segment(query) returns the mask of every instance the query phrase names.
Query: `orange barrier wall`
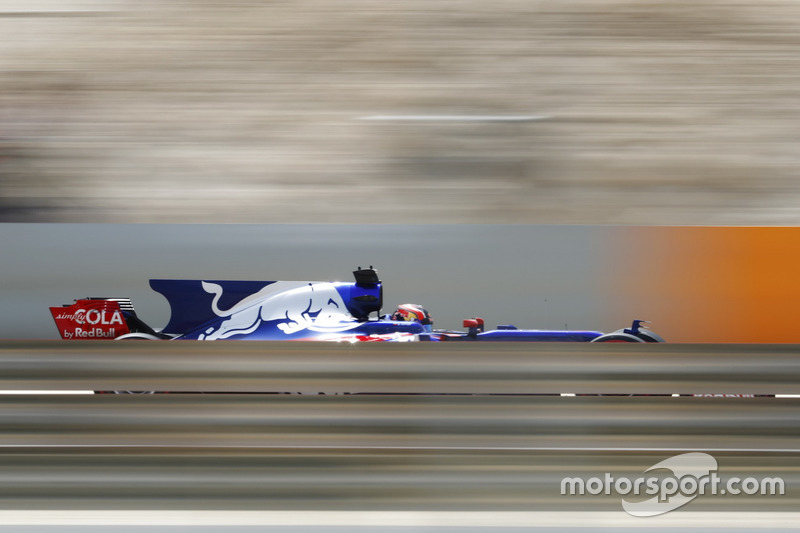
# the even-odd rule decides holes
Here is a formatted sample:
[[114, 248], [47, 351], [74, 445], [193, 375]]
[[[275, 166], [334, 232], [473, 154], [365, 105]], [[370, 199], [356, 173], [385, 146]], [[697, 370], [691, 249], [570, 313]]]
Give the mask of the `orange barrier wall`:
[[800, 343], [800, 227], [638, 227], [620, 229], [615, 235], [617, 257], [612, 259], [614, 283], [609, 298], [615, 301], [614, 310], [622, 315], [646, 318], [652, 321], [652, 328], [671, 342]]

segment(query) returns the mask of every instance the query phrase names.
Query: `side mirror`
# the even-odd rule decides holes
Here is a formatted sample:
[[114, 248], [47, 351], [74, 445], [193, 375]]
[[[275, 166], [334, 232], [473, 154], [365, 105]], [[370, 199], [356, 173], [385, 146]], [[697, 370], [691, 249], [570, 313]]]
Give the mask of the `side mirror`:
[[463, 327], [468, 329], [468, 336], [475, 337], [479, 333], [484, 331], [484, 327], [485, 321], [481, 318], [474, 318], [470, 319], [465, 319], [463, 322]]

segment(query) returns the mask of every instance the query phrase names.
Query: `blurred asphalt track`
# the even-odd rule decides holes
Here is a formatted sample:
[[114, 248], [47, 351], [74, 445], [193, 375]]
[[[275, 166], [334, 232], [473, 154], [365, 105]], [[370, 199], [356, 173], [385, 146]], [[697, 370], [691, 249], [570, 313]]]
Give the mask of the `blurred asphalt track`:
[[[252, 531], [318, 532], [347, 530], [388, 532], [651, 530], [660, 531], [778, 531], [796, 528], [800, 461], [797, 398], [632, 397], [499, 395], [133, 394], [82, 396], [26, 394], [0, 397], [0, 521], [8, 531], [92, 531], [103, 526], [128, 531]], [[289, 388], [305, 375], [324, 374], [336, 390], [359, 374], [366, 382], [379, 371], [398, 383], [452, 386], [450, 377], [481, 373], [473, 358], [480, 355], [507, 378], [489, 380], [498, 391], [529, 374], [552, 372], [553, 365], [575, 369], [574, 357], [595, 357], [598, 363], [584, 365], [582, 377], [601, 391], [622, 381], [622, 365], [632, 375], [662, 375], [651, 363], [675, 360], [682, 373], [673, 376], [675, 389], [715, 387], [713, 367], [722, 375], [740, 376], [745, 384], [756, 359], [763, 362], [765, 383], [793, 382], [798, 368], [793, 347], [731, 346], [733, 363], [716, 346], [593, 346], [584, 354], [575, 345], [525, 347], [514, 343], [497, 347], [496, 355], [475, 344], [466, 344], [460, 361], [458, 345], [340, 346], [317, 343], [183, 343], [4, 342], [0, 363], [9, 382], [34, 378], [45, 391], [76, 378], [113, 386], [121, 373], [141, 382], [159, 378], [180, 388], [200, 374], [214, 374], [234, 391], [246, 376], [280, 377], [286, 356], [293, 358], [298, 378], [287, 377]], [[623, 513], [619, 494], [561, 496], [561, 480], [566, 477], [638, 477], [661, 460], [694, 450], [713, 455], [721, 479], [780, 477], [787, 488], [784, 496], [701, 495], [683, 508], [655, 518], [634, 518]], [[103, 352], [106, 362], [93, 371], [85, 366]], [[195, 350], [199, 353], [192, 367], [179, 364]], [[359, 366], [359, 356], [376, 362]], [[313, 363], [328, 354], [328, 364]], [[680, 363], [697, 359], [697, 366]]]

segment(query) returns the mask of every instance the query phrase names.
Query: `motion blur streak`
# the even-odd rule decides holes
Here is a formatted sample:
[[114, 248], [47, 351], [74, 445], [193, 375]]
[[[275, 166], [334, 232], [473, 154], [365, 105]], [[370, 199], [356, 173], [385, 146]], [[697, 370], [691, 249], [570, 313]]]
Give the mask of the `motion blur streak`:
[[[784, 496], [703, 495], [692, 502], [689, 515], [649, 522], [664, 528], [693, 526], [780, 527], [796, 518], [799, 496], [791, 488], [800, 484], [800, 412], [797, 398], [626, 397], [464, 393], [451, 395], [399, 394], [346, 395], [292, 394], [181, 394], [58, 396], [48, 395], [0, 395], [0, 521], [22, 526], [193, 525], [206, 516], [210, 525], [229, 518], [232, 525], [319, 527], [312, 533], [362, 526], [373, 532], [374, 512], [400, 513], [390, 532], [405, 533], [402, 527], [465, 528], [534, 528], [546, 525], [576, 527], [600, 518], [612, 530], [633, 525], [621, 510], [618, 493], [562, 497], [559, 484], [566, 477], [639, 476], [649, 467], [679, 453], [701, 450], [714, 455], [722, 477], [780, 477], [789, 489]], [[519, 343], [413, 343], [406, 345], [232, 342], [4, 342], [0, 366], [6, 384], [34, 382], [41, 386], [71, 383], [162, 385], [168, 390], [213, 383], [216, 390], [239, 390], [240, 386], [289, 387], [323, 385], [336, 392], [355, 383], [380, 388], [455, 387], [518, 387], [583, 385], [597, 391], [635, 383], [645, 391], [653, 383], [665, 390], [715, 386], [715, 379], [732, 387], [798, 385], [797, 346], [643, 345], [526, 345]], [[221, 511], [263, 513], [229, 516]], [[294, 519], [270, 511], [298, 513]], [[89, 511], [79, 515], [57, 511]]]
[[[560, 495], [560, 480], [567, 476], [591, 477], [609, 471], [633, 477], [657, 462], [692, 448], [714, 453], [724, 476], [780, 476], [790, 488], [800, 483], [800, 444], [796, 403], [766, 398], [752, 400], [691, 398], [553, 398], [427, 397], [381, 398], [342, 396], [291, 396], [112, 395], [92, 397], [1, 399], [0, 421], [5, 429], [0, 448], [0, 509], [182, 509], [551, 511], [556, 510], [621, 510], [616, 494], [566, 498]], [[692, 503], [692, 510], [796, 511], [799, 496], [790, 489], [784, 496], [736, 498], [731, 495], [706, 496]]]
[[[0, 5], [0, 221], [189, 222], [367, 222], [371, 221], [545, 223], [701, 224], [795, 224], [800, 222], [796, 131], [800, 72], [800, 5], [792, 0], [497, 0], [493, 1], [367, 0], [222, 1], [152, 0], [1, 0]], [[368, 116], [549, 117], [539, 122], [363, 121]]]
[[78, 341], [0, 341], [0, 390], [60, 390], [204, 392], [441, 394], [462, 395], [559, 395], [563, 393], [642, 394], [729, 394], [796, 395], [800, 392], [800, 357], [797, 345], [722, 345], [574, 343], [464, 342], [376, 344], [342, 344], [319, 342], [197, 341], [149, 342]]
[[536, 453], [563, 452], [582, 454], [610, 452], [628, 454], [694, 450], [711, 452], [800, 456], [800, 417], [797, 400], [768, 398], [632, 397], [583, 396], [572, 398], [525, 396], [506, 397], [480, 396], [444, 397], [440, 396], [219, 395], [158, 394], [43, 397], [0, 396], [0, 421], [8, 430], [0, 436], [3, 455], [17, 448], [36, 449], [61, 448], [65, 449], [142, 448], [256, 450], [286, 449], [311, 451], [329, 449], [390, 453], [426, 450], [432, 453]]
[[635, 312], [657, 324], [657, 331], [672, 342], [742, 343], [800, 343], [800, 330], [797, 326], [797, 307], [800, 300], [800, 285], [797, 278], [800, 271], [800, 227], [648, 227], [644, 228], [619, 228], [616, 236], [621, 259], [616, 262], [617, 287], [631, 287], [616, 303], [616, 312]]

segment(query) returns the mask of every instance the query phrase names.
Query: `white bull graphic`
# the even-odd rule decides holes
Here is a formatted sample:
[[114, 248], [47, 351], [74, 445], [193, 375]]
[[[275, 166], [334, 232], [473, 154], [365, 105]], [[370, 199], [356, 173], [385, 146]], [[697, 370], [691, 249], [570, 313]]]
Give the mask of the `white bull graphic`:
[[358, 326], [356, 320], [350, 315], [341, 296], [332, 283], [309, 283], [298, 287], [296, 283], [286, 282], [277, 282], [243, 299], [227, 310], [219, 309], [219, 302], [224, 291], [220, 285], [209, 282], [202, 282], [203, 289], [214, 296], [212, 303], [212, 310], [214, 314], [225, 319], [216, 327], [211, 327], [198, 336], [198, 340], [212, 340], [223, 339], [236, 335], [245, 335], [256, 331], [263, 322], [285, 320], [276, 326], [288, 336], [304, 329], [329, 332], [342, 331]]

